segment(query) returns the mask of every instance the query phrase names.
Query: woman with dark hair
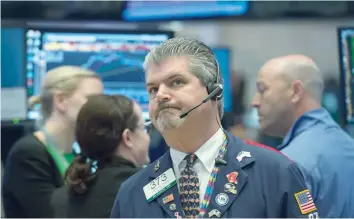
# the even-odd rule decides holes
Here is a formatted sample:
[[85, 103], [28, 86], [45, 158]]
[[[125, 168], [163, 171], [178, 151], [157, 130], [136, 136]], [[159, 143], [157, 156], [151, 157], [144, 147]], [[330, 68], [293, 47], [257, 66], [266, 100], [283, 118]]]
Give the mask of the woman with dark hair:
[[102, 95], [90, 96], [87, 101], [83, 106], [78, 115], [76, 126], [76, 138], [81, 150], [81, 154], [75, 158], [67, 170], [65, 176], [66, 186], [55, 191], [52, 197], [52, 203], [55, 213], [55, 217], [66, 218], [108, 218], [114, 202], [115, 197], [122, 182], [137, 172], [141, 167], [149, 162], [148, 149], [150, 141], [150, 137], [145, 131], [144, 121], [140, 107], [135, 103], [126, 97], [119, 95], [114, 96]]

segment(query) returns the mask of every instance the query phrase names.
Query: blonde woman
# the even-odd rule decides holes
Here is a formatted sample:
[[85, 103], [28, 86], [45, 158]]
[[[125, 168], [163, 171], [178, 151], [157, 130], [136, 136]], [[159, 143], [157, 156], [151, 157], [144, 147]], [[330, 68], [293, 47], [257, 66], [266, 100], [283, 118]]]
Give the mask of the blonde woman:
[[74, 141], [76, 117], [81, 107], [86, 101], [88, 96], [103, 93], [103, 85], [101, 81], [94, 72], [73, 66], [61, 66], [50, 71], [46, 74], [39, 97], [32, 97], [29, 101], [29, 105], [32, 106], [39, 103], [41, 107], [41, 113], [43, 121], [42, 125], [39, 130], [31, 135], [23, 137], [13, 146], [8, 156], [3, 179], [3, 186], [2, 191], [5, 213], [7, 217], [23, 218], [28, 217], [34, 218], [45, 217], [49, 218], [53, 216], [52, 208], [50, 206], [50, 201], [53, 190], [63, 185], [63, 177], [66, 170], [71, 161], [69, 156], [65, 156], [71, 154]]

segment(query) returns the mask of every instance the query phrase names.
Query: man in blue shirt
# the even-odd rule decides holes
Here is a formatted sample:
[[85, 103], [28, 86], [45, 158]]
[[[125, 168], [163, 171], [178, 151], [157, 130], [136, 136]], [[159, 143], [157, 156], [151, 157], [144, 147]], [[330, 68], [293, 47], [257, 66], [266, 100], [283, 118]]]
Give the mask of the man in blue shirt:
[[283, 143], [277, 148], [291, 159], [298, 163], [304, 168], [303, 172], [321, 217], [341, 217], [354, 218], [354, 140], [338, 126], [325, 109], [321, 108], [321, 101], [324, 83], [323, 78], [316, 64], [309, 58], [302, 55], [290, 55], [273, 59], [267, 62], [260, 70], [257, 81], [257, 92], [251, 104], [258, 110], [261, 131], [269, 135], [283, 137]]

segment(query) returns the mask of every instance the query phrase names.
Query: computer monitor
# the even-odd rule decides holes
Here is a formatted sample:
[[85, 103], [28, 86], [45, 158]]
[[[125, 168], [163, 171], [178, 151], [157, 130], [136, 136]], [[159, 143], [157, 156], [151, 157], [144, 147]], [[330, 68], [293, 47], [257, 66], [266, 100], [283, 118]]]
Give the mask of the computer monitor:
[[338, 29], [339, 54], [340, 72], [340, 76], [341, 104], [342, 114], [344, 118], [344, 126], [349, 124], [354, 125], [354, 27], [343, 27]]
[[[172, 32], [152, 31], [113, 31], [91, 30], [72, 30], [31, 28], [26, 31], [26, 76], [28, 97], [39, 93], [42, 80], [47, 71], [62, 65], [72, 65], [79, 66], [90, 69], [98, 73], [102, 79], [104, 84], [104, 93], [109, 94], [123, 94], [137, 101], [142, 108], [145, 119], [148, 119], [148, 107], [149, 97], [145, 87], [145, 74], [142, 67], [143, 62], [146, 55], [153, 47], [174, 36]], [[29, 119], [36, 119], [40, 115], [37, 109], [33, 110], [29, 110], [28, 115]]]
[[24, 42], [25, 34], [24, 36], [25, 31], [24, 27], [16, 26], [2, 26], [1, 29], [1, 103], [1, 122], [12, 122], [16, 123], [27, 118], [27, 99], [25, 86], [24, 71], [25, 59], [24, 61], [25, 53], [25, 46]]
[[129, 0], [131, 1], [127, 1], [122, 13], [122, 18], [127, 21], [141, 21], [164, 20], [198, 19], [211, 18], [223, 17], [238, 16], [244, 16], [249, 10], [249, 6], [250, 2], [248, 0], [228, 1], [221, 0], [207, 1], [139, 1], [135, 0], [133, 1]]
[[230, 49], [226, 48], [219, 47], [219, 48], [216, 47], [211, 49], [213, 51], [218, 62], [218, 63], [223, 80], [223, 90], [224, 108], [224, 112], [231, 112], [233, 108], [232, 97], [231, 83], [230, 79], [231, 79], [230, 75], [231, 69], [231, 53]]

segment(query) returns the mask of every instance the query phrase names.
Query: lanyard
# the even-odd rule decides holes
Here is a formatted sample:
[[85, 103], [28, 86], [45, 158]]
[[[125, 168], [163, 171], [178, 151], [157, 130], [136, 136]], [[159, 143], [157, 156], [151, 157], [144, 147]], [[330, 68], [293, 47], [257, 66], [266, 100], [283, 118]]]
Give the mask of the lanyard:
[[[204, 199], [201, 204], [200, 209], [199, 218], [203, 218], [209, 205], [209, 204], [213, 190], [214, 190], [214, 186], [216, 179], [218, 173], [220, 168], [218, 165], [215, 165], [211, 174], [209, 178], [208, 184], [204, 197]], [[223, 159], [224, 156], [227, 150], [227, 146], [228, 140], [226, 136], [225, 134], [223, 143], [220, 148], [218, 153], [217, 158]]]
[[62, 153], [56, 148], [52, 137], [47, 130], [43, 127], [42, 130], [45, 136], [46, 144], [47, 142], [47, 147], [46, 147], [49, 153], [52, 157], [53, 158], [62, 177], [64, 178], [65, 172], [69, 165]]

